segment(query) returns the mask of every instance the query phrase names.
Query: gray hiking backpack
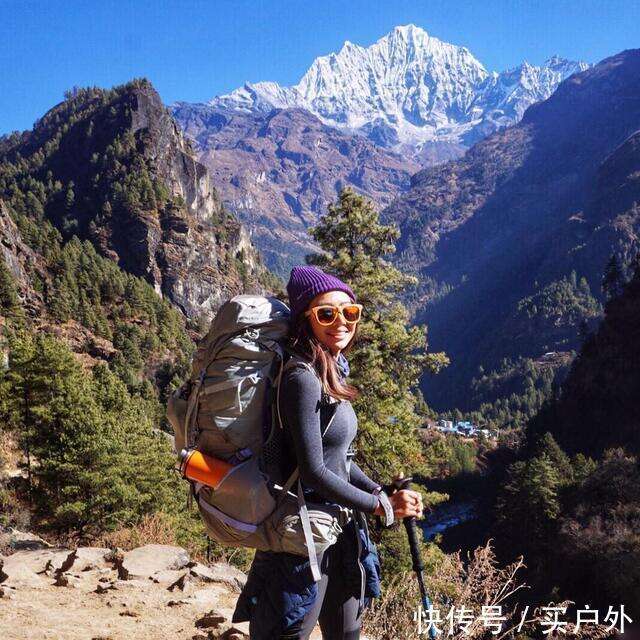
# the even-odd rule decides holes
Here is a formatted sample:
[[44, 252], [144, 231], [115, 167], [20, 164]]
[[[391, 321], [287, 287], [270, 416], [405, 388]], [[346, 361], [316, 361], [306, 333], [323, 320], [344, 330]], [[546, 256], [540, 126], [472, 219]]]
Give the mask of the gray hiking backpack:
[[[197, 482], [191, 483], [208, 535], [226, 545], [287, 552], [309, 557], [313, 577], [317, 582], [320, 578], [316, 555], [334, 543], [350, 516], [349, 509], [335, 505], [306, 503], [297, 467], [285, 482], [280, 476], [282, 441], [279, 384], [283, 374], [289, 367], [304, 366], [315, 372], [309, 363], [295, 355], [286, 354], [284, 343], [289, 330], [289, 308], [277, 299], [251, 295], [239, 295], [224, 303], [216, 315], [209, 331], [199, 344], [193, 359], [191, 378], [171, 395], [167, 408], [167, 416], [174, 430], [176, 452], [196, 449], [207, 455], [224, 460], [233, 465], [215, 489]], [[297, 494], [289, 492], [297, 480]], [[325, 427], [323, 435], [330, 426], [331, 418]]]

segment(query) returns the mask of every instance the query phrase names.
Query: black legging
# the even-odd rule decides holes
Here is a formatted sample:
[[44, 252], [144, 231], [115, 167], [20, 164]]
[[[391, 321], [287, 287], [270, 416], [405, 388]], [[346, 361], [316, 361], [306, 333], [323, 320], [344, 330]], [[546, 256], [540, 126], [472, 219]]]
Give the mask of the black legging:
[[321, 572], [321, 579], [318, 583], [318, 594], [313, 606], [303, 620], [291, 626], [281, 634], [280, 640], [307, 640], [319, 621], [323, 640], [358, 640], [360, 636], [361, 618], [358, 614], [359, 599], [346, 592], [344, 580], [340, 573], [340, 564], [338, 556], [341, 546], [337, 543], [329, 547], [318, 559]]

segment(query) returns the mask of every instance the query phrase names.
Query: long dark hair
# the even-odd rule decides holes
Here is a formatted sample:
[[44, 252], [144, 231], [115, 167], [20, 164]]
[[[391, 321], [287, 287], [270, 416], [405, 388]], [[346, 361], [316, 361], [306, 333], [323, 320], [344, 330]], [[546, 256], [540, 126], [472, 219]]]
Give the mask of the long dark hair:
[[[308, 319], [303, 313], [299, 313], [291, 324], [289, 335], [289, 347], [294, 351], [308, 360], [314, 367], [320, 379], [324, 392], [340, 400], [352, 400], [358, 397], [359, 392], [356, 387], [342, 381], [339, 372], [336, 360], [327, 347], [320, 342], [314, 334]], [[358, 325], [356, 325], [355, 332], [347, 346], [342, 350], [342, 354], [349, 353], [358, 335]]]

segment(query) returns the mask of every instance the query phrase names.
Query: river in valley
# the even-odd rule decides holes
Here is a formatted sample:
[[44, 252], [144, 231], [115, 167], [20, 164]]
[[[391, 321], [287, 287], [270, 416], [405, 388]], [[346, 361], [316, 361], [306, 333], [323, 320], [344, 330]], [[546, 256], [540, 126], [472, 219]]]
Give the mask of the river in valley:
[[432, 541], [437, 534], [442, 534], [444, 543], [453, 529], [478, 517], [478, 500], [467, 500], [453, 503], [446, 502], [436, 507], [420, 521], [420, 525], [423, 531], [425, 541]]

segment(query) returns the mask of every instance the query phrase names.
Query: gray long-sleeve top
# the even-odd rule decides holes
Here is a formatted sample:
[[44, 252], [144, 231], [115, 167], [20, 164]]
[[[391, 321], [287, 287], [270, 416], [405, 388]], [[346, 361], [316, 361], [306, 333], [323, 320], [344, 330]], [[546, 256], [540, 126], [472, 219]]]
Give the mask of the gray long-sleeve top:
[[373, 513], [378, 505], [378, 498], [371, 492], [379, 485], [372, 480], [352, 461], [347, 473], [347, 451], [357, 432], [357, 418], [350, 402], [342, 401], [335, 406], [335, 415], [323, 439], [321, 433], [321, 425], [326, 425], [326, 415], [321, 423], [321, 412], [334, 410], [321, 403], [321, 383], [316, 374], [301, 365], [286, 370], [282, 379], [280, 393], [280, 409], [283, 422], [285, 447], [293, 465], [297, 461], [303, 485], [314, 490], [319, 496], [347, 507], [358, 509], [364, 512]]

